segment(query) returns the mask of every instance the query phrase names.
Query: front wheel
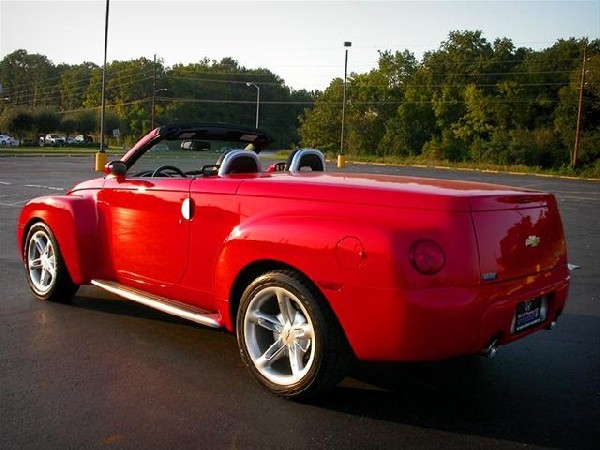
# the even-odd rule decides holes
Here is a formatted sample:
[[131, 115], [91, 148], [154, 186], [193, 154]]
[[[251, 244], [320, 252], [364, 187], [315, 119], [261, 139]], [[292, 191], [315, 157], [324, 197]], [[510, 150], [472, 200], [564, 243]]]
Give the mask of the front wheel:
[[251, 373], [257, 381], [273, 393], [290, 398], [306, 398], [334, 386], [345, 376], [350, 358], [350, 352], [341, 328], [321, 293], [301, 275], [292, 271], [273, 271], [261, 276], [248, 286], [242, 297], [237, 320], [237, 338], [242, 358]]
[[33, 225], [28, 232], [24, 249], [24, 260], [26, 272], [30, 287], [34, 295], [41, 300], [60, 301], [69, 301], [79, 287], [73, 282], [64, 263], [56, 240], [53, 233], [46, 224], [40, 222]]

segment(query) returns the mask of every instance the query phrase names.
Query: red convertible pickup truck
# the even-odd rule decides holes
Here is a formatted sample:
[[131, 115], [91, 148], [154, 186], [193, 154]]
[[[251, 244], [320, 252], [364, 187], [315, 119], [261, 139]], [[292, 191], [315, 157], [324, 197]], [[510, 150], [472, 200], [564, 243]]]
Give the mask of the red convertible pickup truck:
[[[432, 361], [479, 353], [494, 354], [497, 347], [546, 328], [552, 328], [564, 308], [569, 284], [566, 243], [555, 198], [550, 194], [489, 184], [326, 171], [323, 155], [315, 149], [296, 150], [287, 161], [265, 170], [257, 154], [271, 142], [269, 135], [258, 129], [221, 124], [198, 123], [163, 126], [149, 133], [119, 160], [107, 163], [104, 177], [80, 183], [64, 195], [35, 198], [25, 205], [18, 221], [18, 242], [32, 293], [41, 300], [68, 301], [81, 285], [91, 284], [131, 300], [212, 327], [222, 327], [237, 335], [241, 356], [253, 376], [270, 391], [289, 398], [308, 397], [338, 384], [353, 358], [365, 361]], [[198, 161], [210, 154], [220, 159], [209, 166]]]

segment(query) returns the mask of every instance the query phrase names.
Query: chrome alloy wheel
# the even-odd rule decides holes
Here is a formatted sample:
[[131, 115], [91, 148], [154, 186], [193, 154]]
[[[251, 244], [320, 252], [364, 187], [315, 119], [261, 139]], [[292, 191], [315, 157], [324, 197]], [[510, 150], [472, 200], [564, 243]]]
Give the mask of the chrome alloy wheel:
[[314, 328], [310, 317], [305, 308], [297, 297], [288, 290], [278, 286], [269, 286], [260, 290], [250, 301], [244, 317], [244, 340], [250, 357], [259, 373], [273, 383], [282, 386], [290, 386], [302, 380], [310, 370], [314, 362], [316, 350]]
[[34, 290], [41, 295], [47, 293], [53, 286], [56, 280], [57, 272], [57, 262], [56, 251], [49, 235], [42, 228], [33, 234], [29, 239], [27, 247], [27, 256], [26, 260], [30, 281]]

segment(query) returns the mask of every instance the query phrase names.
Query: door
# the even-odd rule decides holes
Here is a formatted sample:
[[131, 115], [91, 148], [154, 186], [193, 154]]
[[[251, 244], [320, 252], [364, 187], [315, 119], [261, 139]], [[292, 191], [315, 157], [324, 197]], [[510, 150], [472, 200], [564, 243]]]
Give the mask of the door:
[[189, 222], [191, 211], [188, 198], [191, 178], [168, 178], [154, 177], [132, 178], [106, 178], [103, 189], [98, 194], [99, 220], [107, 240], [106, 245], [110, 262], [113, 266], [111, 271], [117, 280], [144, 289], [144, 284], [165, 287], [177, 283], [183, 274], [188, 260]]

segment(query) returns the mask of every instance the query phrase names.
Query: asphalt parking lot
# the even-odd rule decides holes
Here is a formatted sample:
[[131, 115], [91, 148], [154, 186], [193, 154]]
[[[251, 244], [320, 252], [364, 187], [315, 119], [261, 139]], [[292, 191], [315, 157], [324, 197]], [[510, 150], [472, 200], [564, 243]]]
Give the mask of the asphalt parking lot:
[[572, 285], [568, 307], [555, 330], [539, 333], [501, 349], [494, 360], [472, 357], [432, 364], [358, 364], [338, 388], [311, 403], [293, 403], [266, 393], [248, 375], [240, 359], [234, 336], [180, 320], [86, 287], [81, 289], [71, 305], [34, 301], [27, 286], [15, 242], [16, 218], [25, 201], [35, 196], [61, 193], [78, 181], [96, 176], [90, 157], [4, 157], [0, 159], [0, 362], [0, 449], [130, 448], [359, 448], [483, 448], [487, 449], [534, 448], [593, 449], [600, 439], [600, 182], [468, 171], [348, 164], [347, 171], [370, 171], [440, 178], [457, 178], [529, 187], [553, 192], [558, 199], [568, 240], [570, 261], [582, 267], [572, 273]]

